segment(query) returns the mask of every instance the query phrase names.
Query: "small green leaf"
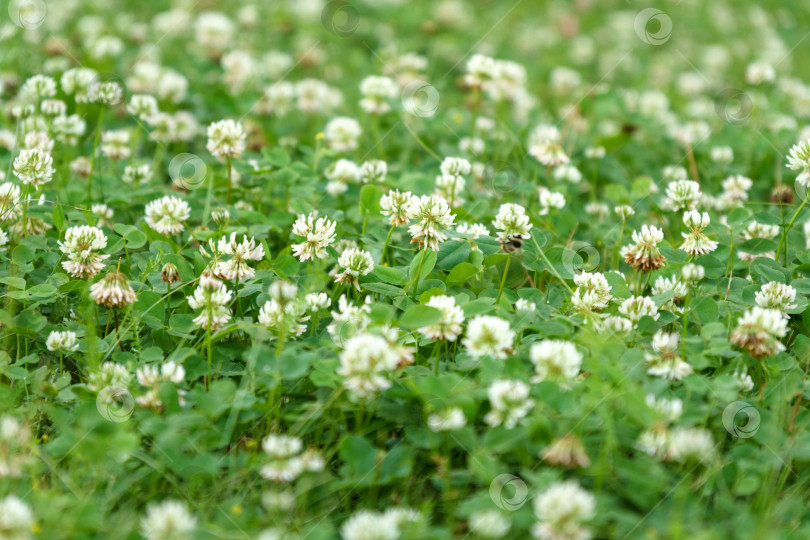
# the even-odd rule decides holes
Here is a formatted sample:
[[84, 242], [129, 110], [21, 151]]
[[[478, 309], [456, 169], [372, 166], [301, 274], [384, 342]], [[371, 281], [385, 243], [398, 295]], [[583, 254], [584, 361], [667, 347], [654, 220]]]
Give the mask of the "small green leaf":
[[406, 310], [400, 320], [400, 326], [407, 328], [417, 328], [434, 324], [440, 320], [442, 315], [438, 309], [432, 307], [421, 305], [414, 305]]

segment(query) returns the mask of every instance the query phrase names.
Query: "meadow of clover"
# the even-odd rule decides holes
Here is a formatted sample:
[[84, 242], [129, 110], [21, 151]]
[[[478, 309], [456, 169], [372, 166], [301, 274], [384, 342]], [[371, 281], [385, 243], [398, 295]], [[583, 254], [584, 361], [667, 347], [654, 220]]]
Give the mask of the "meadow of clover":
[[275, 540], [513, 539], [562, 540], [621, 539], [810, 539], [810, 107], [810, 5], [796, 2], [581, 0], [3, 0], [0, 12], [0, 539], [242, 539]]

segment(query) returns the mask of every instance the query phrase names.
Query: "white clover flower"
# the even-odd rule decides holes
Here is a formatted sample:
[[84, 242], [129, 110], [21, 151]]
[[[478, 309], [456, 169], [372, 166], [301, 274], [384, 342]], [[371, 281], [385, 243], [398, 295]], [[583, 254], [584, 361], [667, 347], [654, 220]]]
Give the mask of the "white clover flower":
[[598, 272], [591, 273], [587, 272], [582, 272], [574, 276], [574, 281], [577, 287], [572, 296], [571, 300], [574, 307], [580, 310], [587, 311], [599, 310], [605, 308], [612, 297], [611, 288], [603, 274]]
[[390, 387], [391, 383], [388, 379], [388, 375], [398, 367], [399, 357], [389, 345], [388, 341], [381, 337], [366, 333], [360, 333], [348, 339], [340, 356], [340, 365], [336, 373], [345, 378], [343, 384], [353, 394], [362, 399], [368, 399]]
[[91, 204], [91, 211], [93, 215], [99, 217], [99, 224], [103, 226], [110, 226], [114, 213], [113, 209], [107, 205], [102, 203]]
[[745, 75], [745, 79], [747, 83], [754, 85], [766, 82], [773, 82], [776, 77], [775, 71], [772, 65], [767, 62], [761, 61], [750, 63], [746, 68]]
[[359, 139], [362, 134], [362, 130], [359, 123], [355, 119], [348, 117], [336, 117], [329, 121], [324, 130], [324, 137], [329, 147], [338, 152], [350, 152], [357, 149]]
[[418, 329], [420, 333], [429, 339], [436, 340], [455, 341], [462, 331], [462, 325], [464, 321], [464, 314], [462, 309], [456, 305], [455, 298], [442, 295], [436, 295], [431, 297], [425, 305], [437, 309], [441, 312], [441, 316], [440, 320], [429, 326], [422, 327]]
[[212, 58], [217, 56], [231, 45], [235, 33], [237, 29], [234, 23], [227, 15], [217, 12], [207, 11], [199, 14], [193, 27], [195, 31], [195, 38], [198, 44], [202, 46]]
[[310, 259], [321, 259], [327, 257], [326, 248], [332, 244], [336, 238], [335, 232], [336, 226], [336, 222], [324, 217], [316, 218], [314, 214], [305, 215], [301, 214], [293, 225], [292, 230], [293, 234], [306, 238], [302, 243], [292, 245], [293, 255], [303, 262]]
[[429, 415], [427, 419], [427, 425], [430, 430], [436, 432], [452, 431], [460, 429], [466, 425], [466, 417], [461, 409], [457, 407], [451, 407]]
[[695, 283], [704, 279], [705, 275], [705, 270], [703, 266], [691, 263], [690, 263], [681, 268], [681, 278], [687, 283]]
[[257, 69], [256, 62], [251, 55], [247, 52], [239, 50], [229, 52], [222, 56], [220, 62], [224, 72], [223, 76], [224, 82], [227, 87], [230, 94], [236, 95], [244, 91], [252, 80]]
[[683, 312], [683, 308], [677, 306], [675, 302], [682, 302], [688, 293], [688, 287], [686, 283], [681, 281], [676, 277], [659, 276], [654, 283], [652, 289], [652, 294], [657, 296], [669, 291], [673, 291], [673, 297], [663, 305], [658, 308], [661, 309], [681, 313]]
[[732, 148], [728, 146], [716, 146], [711, 148], [710, 155], [711, 160], [717, 163], [729, 163], [733, 162], [734, 157], [734, 153]]
[[441, 197], [453, 200], [454, 204], [458, 205], [464, 203], [463, 195], [466, 185], [466, 181], [462, 176], [444, 175], [438, 175], [435, 182], [436, 186], [435, 194]]
[[534, 505], [534, 512], [538, 521], [532, 529], [532, 535], [539, 540], [587, 540], [592, 537], [590, 530], [585, 527], [584, 523], [594, 518], [596, 509], [596, 500], [592, 494], [581, 488], [575, 480], [567, 481], [553, 484], [535, 498]]
[[270, 115], [285, 116], [294, 108], [295, 102], [295, 85], [287, 81], [279, 81], [265, 88], [262, 98], [257, 105], [256, 109], [259, 114]]
[[534, 365], [536, 374], [532, 380], [534, 383], [548, 380], [555, 382], [564, 388], [569, 388], [579, 374], [583, 356], [576, 348], [574, 344], [566, 341], [549, 339], [546, 339], [533, 343], [530, 350], [530, 359]]
[[670, 380], [680, 380], [694, 372], [692, 366], [681, 359], [677, 352], [679, 337], [678, 333], [668, 333], [660, 329], [653, 337], [652, 342], [654, 353], [646, 353], [645, 357], [648, 364], [647, 374], [660, 377]]
[[498, 231], [498, 237], [502, 242], [511, 237], [519, 237], [525, 239], [531, 238], [530, 232], [532, 227], [529, 218], [525, 212], [525, 208], [519, 205], [510, 203], [500, 205], [493, 226]]
[[65, 101], [54, 99], [47, 99], [42, 101], [40, 109], [43, 115], [55, 118], [66, 115], [67, 107]]
[[641, 229], [632, 233], [632, 239], [636, 244], [625, 246], [621, 249], [621, 254], [627, 263], [635, 269], [645, 272], [651, 272], [664, 266], [666, 262], [666, 258], [661, 253], [656, 245], [664, 239], [663, 230], [654, 226], [643, 225]]
[[129, 157], [131, 153], [130, 134], [129, 130], [116, 130], [112, 131], [103, 131], [101, 139], [101, 153], [114, 161], [125, 159]]
[[[120, 104], [123, 98], [123, 90], [117, 82], [113, 81], [105, 81], [95, 80], [87, 86], [87, 101], [103, 105], [112, 107]], [[76, 101], [79, 101], [78, 96]]]
[[700, 186], [696, 181], [681, 179], [669, 183], [666, 191], [665, 208], [675, 211], [683, 209], [693, 210], [701, 200], [702, 195], [700, 190]]
[[371, 255], [369, 252], [355, 248], [351, 248], [343, 251], [338, 260], [338, 266], [344, 268], [344, 271], [335, 275], [335, 283], [352, 284], [359, 292], [359, 277], [367, 275], [374, 269], [374, 263]]
[[25, 149], [21, 150], [19, 155], [14, 159], [12, 167], [15, 175], [25, 184], [31, 184], [36, 190], [40, 186], [51, 181], [55, 170], [53, 167], [53, 159], [49, 152], [34, 148], [36, 149]]
[[564, 181], [576, 184], [580, 183], [582, 179], [582, 173], [573, 165], [568, 164], [566, 165], [562, 165], [556, 168], [553, 173], [554, 180]]
[[180, 198], [171, 196], [165, 196], [147, 204], [145, 208], [145, 220], [148, 225], [157, 232], [168, 235], [179, 234], [184, 228], [184, 222], [190, 217], [190, 206]]
[[495, 59], [481, 54], [474, 54], [468, 60], [466, 64], [466, 71], [465, 80], [466, 84], [474, 88], [481, 88], [492, 79], [495, 73]]
[[77, 144], [79, 138], [84, 135], [86, 128], [86, 124], [84, 120], [76, 114], [65, 116], [59, 116], [53, 120], [52, 129], [55, 139], [67, 145], [72, 146]]
[[643, 452], [651, 456], [661, 459], [665, 458], [669, 441], [670, 432], [663, 423], [658, 423], [651, 429], [642, 432], [634, 446]]
[[384, 181], [387, 174], [387, 165], [385, 161], [379, 160], [368, 160], [363, 163], [360, 168], [360, 178], [363, 183], [380, 183]]
[[810, 187], [810, 140], [804, 140], [794, 145], [789, 151], [787, 167], [793, 170], [800, 170], [801, 172], [795, 181], [804, 187]]
[[760, 308], [775, 309], [783, 312], [798, 307], [794, 303], [797, 293], [796, 289], [791, 286], [776, 282], [769, 282], [763, 286], [755, 295], [755, 301]]
[[[294, 297], [286, 299], [281, 299], [277, 297], [266, 302], [259, 312], [258, 322], [267, 328], [294, 338], [300, 337], [306, 330], [306, 322], [310, 317], [305, 314], [305, 304], [293, 301]], [[278, 281], [274, 283], [282, 283]]]
[[547, 167], [557, 167], [568, 164], [570, 160], [564, 151], [560, 142], [561, 138], [559, 130], [555, 126], [543, 124], [536, 127], [530, 135], [528, 145], [529, 153], [542, 164]]
[[53, 150], [54, 142], [49, 137], [47, 132], [41, 131], [33, 131], [26, 133], [23, 143], [24, 148], [29, 149], [37, 149], [49, 153]]
[[5, 247], [8, 243], [9, 239], [8, 238], [8, 234], [0, 228], [0, 252], [5, 251], [6, 247]]
[[395, 540], [400, 537], [400, 529], [404, 522], [420, 520], [420, 515], [413, 510], [395, 507], [381, 513], [365, 510], [357, 511], [344, 522], [341, 527], [341, 535], [344, 540]]
[[551, 209], [560, 209], [564, 208], [566, 202], [564, 196], [558, 192], [553, 192], [541, 186], [538, 190], [541, 209], [540, 208], [539, 215], [547, 215]]
[[124, 169], [122, 180], [126, 183], [133, 183], [137, 185], [143, 182], [147, 182], [151, 178], [152, 172], [150, 165], [146, 164], [147, 165], [133, 166], [127, 165]]
[[316, 79], [308, 78], [297, 82], [295, 87], [296, 93], [296, 104], [298, 109], [305, 113], [310, 113], [322, 111], [329, 112], [339, 106], [343, 101], [343, 97], [340, 91], [331, 87], [322, 81]]
[[31, 99], [36, 100], [44, 98], [53, 97], [56, 95], [56, 83], [54, 79], [46, 75], [39, 74], [31, 77], [25, 81], [20, 89], [20, 94], [25, 97]]
[[128, 388], [131, 382], [132, 376], [125, 366], [113, 362], [107, 361], [97, 370], [92, 372], [89, 377], [88, 387], [95, 392], [100, 392], [107, 388]]
[[0, 500], [0, 533], [9, 540], [24, 540], [31, 537], [31, 529], [34, 524], [34, 518], [33, 513], [29, 505], [14, 495], [9, 495]]
[[[19, 203], [21, 196], [21, 191], [19, 187], [10, 182], [5, 182], [0, 185], [0, 222], [17, 220], [21, 211]], [[3, 174], [0, 179], [5, 178]]]
[[296, 285], [285, 280], [276, 280], [269, 286], [268, 293], [272, 299], [281, 304], [286, 304], [295, 300], [298, 294], [298, 288]]
[[479, 315], [470, 320], [467, 331], [462, 343], [468, 353], [476, 359], [487, 355], [499, 360], [505, 359], [511, 353], [515, 335], [508, 322], [495, 316]]
[[187, 297], [189, 305], [193, 310], [201, 310], [198, 316], [194, 318], [194, 323], [201, 328], [215, 330], [221, 327], [231, 319], [231, 312], [229, 306], [232, 294], [219, 280], [204, 275], [199, 278], [199, 283], [192, 296]]
[[449, 157], [444, 159], [440, 165], [441, 174], [449, 176], [465, 176], [470, 174], [471, 170], [471, 165], [469, 161], [463, 158], [455, 157]]
[[85, 226], [78, 226], [67, 229], [64, 241], [58, 243], [61, 251], [68, 256], [68, 260], [62, 262], [62, 266], [71, 276], [79, 278], [93, 278], [104, 266], [103, 261], [107, 259], [109, 255], [96, 253], [107, 246], [107, 238], [101, 230], [95, 227]]
[[740, 391], [745, 392], [749, 392], [754, 389], [754, 384], [752, 379], [749, 374], [743, 371], [739, 370], [733, 373], [732, 375], [736, 380], [739, 387]]
[[254, 238], [248, 239], [244, 234], [241, 242], [237, 242], [236, 237], [236, 233], [232, 233], [230, 237], [224, 236], [218, 242], [217, 250], [219, 254], [232, 255], [231, 259], [225, 261], [221, 261], [216, 265], [215, 273], [223, 278], [231, 281], [236, 280], [241, 282], [253, 278], [255, 274], [255, 270], [248, 265], [248, 261], [258, 261], [263, 259], [265, 254], [263, 246], [260, 242], [257, 246]]
[[480, 537], [493, 539], [502, 538], [509, 532], [513, 521], [496, 510], [487, 510], [482, 512], [478, 512], [471, 515], [468, 521], [469, 528], [471, 532]]
[[684, 241], [680, 248], [688, 254], [692, 256], [697, 256], [704, 255], [713, 251], [717, 248], [717, 242], [711, 240], [702, 232], [710, 223], [709, 214], [705, 212], [701, 213], [693, 210], [684, 213], [683, 219], [683, 223], [690, 229], [690, 233], [682, 233]]
[[389, 218], [389, 224], [393, 226], [399, 226], [405, 224], [409, 221], [409, 205], [413, 195], [409, 192], [400, 193], [399, 190], [390, 190], [387, 194], [382, 196], [380, 200], [381, 214]]
[[399, 89], [396, 84], [391, 78], [384, 76], [368, 76], [361, 81], [360, 90], [363, 97], [359, 103], [361, 108], [368, 113], [375, 115], [380, 115], [390, 111], [391, 108], [388, 101], [396, 98], [399, 93]]
[[619, 312], [636, 324], [644, 316], [649, 316], [656, 320], [659, 318], [658, 309], [655, 303], [651, 298], [642, 296], [632, 296], [622, 302], [619, 308]]
[[303, 446], [302, 442], [299, 438], [286, 435], [269, 434], [262, 441], [262, 450], [270, 457], [276, 459], [284, 459], [292, 457], [298, 454], [302, 451]]
[[681, 417], [683, 410], [683, 403], [679, 398], [668, 399], [663, 397], [656, 399], [654, 395], [648, 394], [645, 399], [648, 406], [655, 411], [667, 422], [672, 422]]
[[488, 387], [488, 397], [491, 407], [491, 411], [485, 415], [485, 422], [492, 427], [503, 426], [508, 429], [512, 429], [520, 423], [534, 406], [535, 402], [529, 397], [530, 389], [525, 383], [515, 380], [496, 380]]
[[330, 305], [330, 301], [328, 296], [324, 291], [319, 293], [310, 293], [305, 296], [305, 302], [309, 311], [314, 312], [326, 309], [328, 309]]
[[764, 309], [760, 307], [754, 307], [744, 313], [737, 323], [737, 328], [731, 333], [730, 342], [742, 348], [747, 349], [751, 356], [758, 358], [775, 355], [785, 350], [785, 346], [779, 340], [787, 334], [787, 320], [778, 309]]
[[408, 228], [412, 238], [412, 242], [418, 243], [419, 248], [429, 248], [435, 251], [439, 249], [439, 244], [447, 240], [447, 235], [442, 231], [453, 226], [455, 215], [451, 211], [447, 202], [444, 198], [435, 195], [418, 197], [413, 196], [408, 204], [407, 209], [409, 220], [420, 220]]
[[182, 540], [192, 538], [192, 534], [196, 528], [196, 519], [188, 510], [184, 503], [172, 500], [167, 500], [157, 504], [151, 504], [147, 505], [146, 515], [140, 520], [141, 533], [148, 540]]
[[350, 304], [344, 293], [338, 300], [338, 311], [331, 311], [333, 322], [327, 326], [327, 330], [334, 341], [339, 344], [343, 344], [347, 340], [356, 334], [364, 332], [370, 323], [369, 313], [371, 312], [371, 297], [367, 296], [364, 304], [359, 306]]
[[536, 304], [526, 299], [520, 298], [515, 302], [515, 308], [516, 312], [536, 312], [537, 308]]
[[586, 147], [583, 153], [586, 158], [596, 160], [604, 158], [606, 154], [606, 149], [601, 146], [590, 146]]
[[79, 346], [76, 339], [76, 334], [71, 331], [51, 331], [48, 336], [46, 342], [46, 346], [49, 351], [62, 353], [71, 352], [77, 350]]
[[[742, 234], [743, 239], [748, 240], [755, 238], [759, 238], [772, 239], [781, 233], [781, 227], [777, 225], [772, 225], [762, 224], [755, 221], [751, 221]], [[754, 255], [743, 251], [737, 251], [738, 257], [742, 260], [749, 262], [761, 257], [772, 259], [776, 258], [774, 251]]]
[[680, 427], [672, 430], [669, 434], [666, 451], [666, 459], [681, 462], [690, 460], [703, 462], [711, 460], [714, 455], [714, 441], [712, 435], [708, 430], [700, 428], [688, 428]]
[[595, 202], [591, 202], [585, 205], [585, 211], [588, 215], [592, 215], [596, 216], [600, 219], [602, 219], [611, 211], [608, 205], [604, 203]]
[[133, 289], [130, 285], [127, 276], [118, 272], [109, 272], [104, 278], [92, 285], [90, 289], [90, 297], [98, 304], [102, 304], [109, 308], [113, 306], [122, 307], [133, 303], [136, 299], [136, 295]]
[[154, 96], [147, 94], [133, 94], [126, 108], [128, 113], [138, 117], [142, 120], [147, 120], [159, 112], [157, 101]]
[[229, 119], [211, 123], [207, 130], [207, 135], [208, 139], [206, 147], [209, 152], [219, 159], [224, 161], [227, 158], [239, 158], [245, 150], [246, 144], [246, 136], [242, 123]]
[[629, 217], [635, 214], [634, 208], [628, 205], [618, 205], [613, 209], [616, 214], [624, 221]]

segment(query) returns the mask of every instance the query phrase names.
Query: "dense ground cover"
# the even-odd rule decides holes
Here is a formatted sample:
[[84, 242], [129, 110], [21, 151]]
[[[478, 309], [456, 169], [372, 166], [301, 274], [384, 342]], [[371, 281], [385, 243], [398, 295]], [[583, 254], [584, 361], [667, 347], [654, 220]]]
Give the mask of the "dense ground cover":
[[289, 1], [284, 2], [11, 0], [0, 32], [0, 390], [0, 538], [254, 538], [269, 539], [524, 538], [571, 540], [594, 538], [804, 538], [810, 536], [808, 511], [810, 296], [810, 96], [806, 7], [688, 0], [651, 8], [629, 2]]

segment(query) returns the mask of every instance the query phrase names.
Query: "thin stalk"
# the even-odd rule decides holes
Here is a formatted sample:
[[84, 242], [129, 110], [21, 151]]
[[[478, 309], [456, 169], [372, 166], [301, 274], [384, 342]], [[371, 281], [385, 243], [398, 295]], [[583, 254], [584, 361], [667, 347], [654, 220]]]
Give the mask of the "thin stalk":
[[496, 299], [495, 304], [498, 305], [500, 299], [504, 288], [512, 256], [508, 254], [503, 274]]
[[393, 224], [389, 231], [382, 249], [381, 260], [381, 265], [384, 265], [386, 260], [386, 252], [391, 238], [393, 233], [396, 226]]
[[27, 238], [27, 212], [29, 203], [30, 193], [30, 184], [26, 183], [25, 186], [24, 200], [23, 211], [23, 219], [22, 217], [23, 225], [23, 236]]
[[426, 258], [427, 248], [421, 252], [421, 256], [420, 261], [417, 272], [415, 277], [414, 288], [414, 295], [418, 294], [418, 286], [423, 266], [424, 260]]
[[230, 206], [231, 200], [232, 178], [232, 171], [231, 160], [230, 156], [226, 156], [227, 176], [227, 194], [226, 201]]
[[101, 108], [99, 114], [93, 148], [91, 155], [91, 166], [88, 180], [87, 203], [86, 203], [88, 210], [91, 206], [92, 200], [92, 191], [93, 179], [95, 172], [96, 153], [100, 142], [101, 134], [101, 128], [104, 112], [104, 108]]
[[785, 263], [787, 263], [787, 250], [788, 234], [790, 230], [794, 224], [799, 214], [804, 208], [807, 204], [810, 197], [810, 191], [804, 198], [802, 202], [792, 217], [790, 221], [787, 225], [784, 230], [782, 241], [780, 242], [774, 259], [778, 261], [781, 251], [783, 243], [785, 248]]

